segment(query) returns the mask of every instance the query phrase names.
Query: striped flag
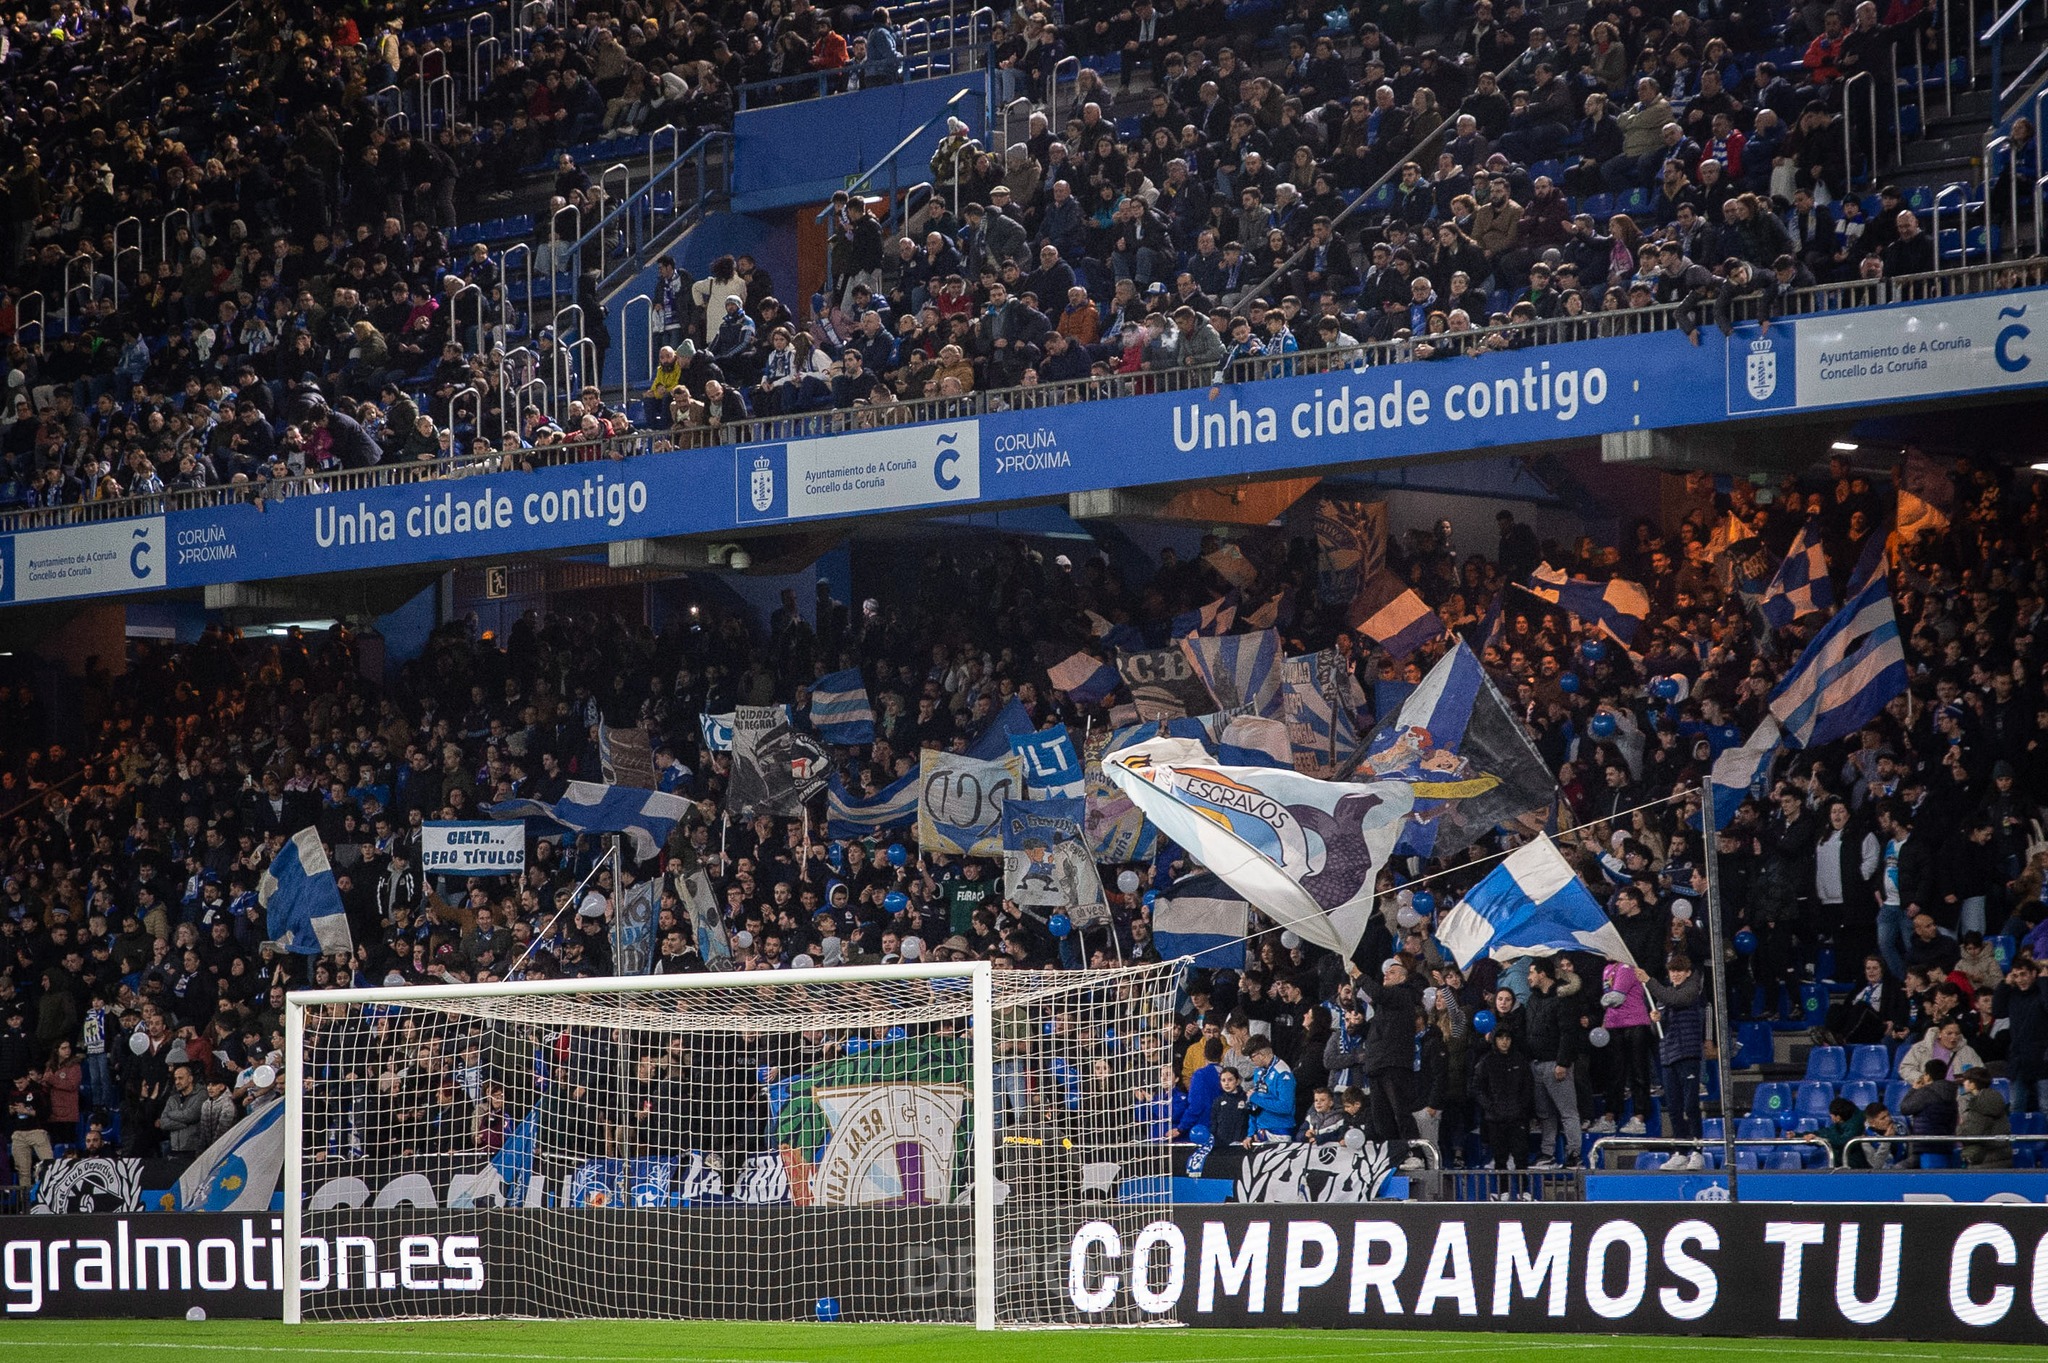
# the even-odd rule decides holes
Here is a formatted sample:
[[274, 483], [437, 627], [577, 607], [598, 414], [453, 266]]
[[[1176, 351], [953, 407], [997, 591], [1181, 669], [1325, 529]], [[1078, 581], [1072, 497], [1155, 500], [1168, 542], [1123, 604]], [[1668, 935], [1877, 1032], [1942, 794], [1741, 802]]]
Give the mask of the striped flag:
[[704, 749], [709, 752], [732, 751], [734, 735], [734, 712], [727, 712], [719, 714], [700, 713], [700, 727]]
[[1441, 944], [1465, 970], [1482, 951], [1501, 961], [1531, 956], [1549, 956], [1561, 951], [1591, 951], [1612, 960], [1635, 964], [1626, 945], [1598, 902], [1547, 836], [1540, 835], [1500, 862], [1444, 916], [1436, 933]]
[[1189, 636], [1179, 640], [1181, 651], [1220, 709], [1230, 712], [1249, 705], [1256, 714], [1265, 715], [1273, 712], [1277, 704], [1280, 681], [1278, 668], [1281, 652], [1278, 632], [1268, 628], [1257, 633], [1209, 637]]
[[1065, 725], [1057, 725], [1034, 732], [1008, 734], [1008, 749], [1022, 761], [1027, 790], [1032, 798], [1081, 798], [1085, 792], [1084, 773], [1080, 757]]
[[1281, 715], [1288, 728], [1294, 769], [1307, 775], [1328, 775], [1352, 757], [1359, 743], [1355, 716], [1366, 700], [1352, 673], [1333, 649], [1286, 659], [1281, 666]]
[[1162, 961], [1188, 957], [1196, 968], [1243, 970], [1249, 923], [1249, 904], [1212, 873], [1200, 872], [1178, 880], [1154, 903], [1151, 913], [1154, 944]]
[[1873, 535], [1850, 582], [1850, 597], [1806, 649], [1769, 698], [1769, 709], [1783, 727], [1785, 743], [1805, 749], [1821, 746], [1854, 733], [1908, 686], [1908, 674], [1902, 640], [1888, 585], [1888, 562], [1884, 536]]
[[353, 949], [349, 922], [327, 853], [316, 828], [306, 828], [285, 842], [260, 878], [257, 899], [266, 912], [266, 932], [270, 940], [286, 951], [306, 955], [346, 954]]
[[880, 790], [872, 797], [863, 797], [849, 792], [836, 772], [829, 780], [827, 798], [827, 836], [835, 840], [855, 840], [887, 829], [907, 827], [916, 821], [919, 784], [917, 766], [913, 765], [908, 774]]
[[1584, 621], [1594, 623], [1624, 646], [1630, 645], [1651, 611], [1648, 593], [1640, 584], [1619, 578], [1604, 582], [1574, 577], [1545, 563], [1533, 573], [1526, 589], [1540, 599], [1559, 606]]
[[1047, 669], [1052, 688], [1063, 692], [1078, 705], [1091, 705], [1099, 702], [1115, 690], [1119, 682], [1118, 673], [1099, 658], [1084, 651], [1075, 653], [1065, 660]]
[[1759, 609], [1772, 628], [1788, 627], [1798, 617], [1828, 608], [1834, 604], [1833, 588], [1817, 522], [1809, 520], [1801, 529], [1763, 594]]
[[1347, 625], [1377, 642], [1397, 659], [1404, 660], [1422, 647], [1444, 636], [1442, 622], [1420, 596], [1392, 572], [1383, 568], [1369, 575], [1347, 613]]
[[692, 802], [678, 795], [572, 780], [561, 798], [551, 803], [534, 798], [518, 799], [484, 807], [492, 818], [532, 818], [550, 820], [575, 833], [617, 832], [626, 836], [636, 858], [643, 861], [655, 856], [676, 826], [690, 812]]
[[1226, 634], [1235, 623], [1240, 593], [1233, 590], [1194, 611], [1184, 612], [1172, 618], [1169, 631], [1176, 638], [1192, 635], [1207, 636]]
[[1236, 544], [1227, 544], [1213, 552], [1203, 556], [1203, 561], [1235, 589], [1247, 589], [1257, 580], [1258, 570], [1244, 555]]
[[819, 735], [825, 742], [838, 745], [854, 745], [870, 743], [874, 740], [874, 715], [860, 671], [855, 667], [820, 677], [812, 687], [810, 717]]

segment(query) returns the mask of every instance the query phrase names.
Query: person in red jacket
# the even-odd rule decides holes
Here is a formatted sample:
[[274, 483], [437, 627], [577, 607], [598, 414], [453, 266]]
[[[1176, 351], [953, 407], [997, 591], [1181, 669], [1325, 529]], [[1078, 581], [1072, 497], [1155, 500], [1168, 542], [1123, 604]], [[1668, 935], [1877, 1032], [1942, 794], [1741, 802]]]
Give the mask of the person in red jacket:
[[1842, 19], [1838, 11], [1831, 9], [1825, 13], [1823, 32], [1812, 40], [1803, 56], [1803, 63], [1812, 84], [1820, 86], [1832, 85], [1841, 81], [1842, 75], [1839, 63], [1844, 39]]

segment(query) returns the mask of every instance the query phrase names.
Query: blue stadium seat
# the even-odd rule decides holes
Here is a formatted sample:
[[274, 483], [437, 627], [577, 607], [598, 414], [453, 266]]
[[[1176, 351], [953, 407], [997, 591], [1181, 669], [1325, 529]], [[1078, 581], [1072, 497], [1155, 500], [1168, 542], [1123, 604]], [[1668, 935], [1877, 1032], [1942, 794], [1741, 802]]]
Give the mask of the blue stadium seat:
[[1836, 979], [1836, 959], [1833, 947], [1824, 945], [1817, 948], [1815, 955], [1815, 976], [1818, 981], [1832, 981]]
[[1850, 1080], [1840, 1085], [1839, 1096], [1854, 1103], [1860, 1108], [1865, 1108], [1871, 1103], [1879, 1100], [1881, 1092], [1877, 1082], [1869, 1080]]
[[1735, 1168], [1739, 1171], [1756, 1171], [1759, 1167], [1758, 1151], [1746, 1149], [1738, 1149], [1735, 1153]]
[[1637, 187], [1624, 194], [1617, 205], [1618, 211], [1634, 216], [1639, 216], [1649, 212], [1652, 204], [1651, 194], [1647, 188]]
[[1797, 1171], [1804, 1167], [1802, 1151], [1787, 1148], [1780, 1148], [1765, 1152], [1767, 1167], [1773, 1170], [1786, 1170]]
[[2001, 969], [2008, 969], [2017, 949], [2017, 940], [2014, 936], [2002, 934], [1985, 938], [1987, 942], [1992, 948], [1996, 959]]
[[1808, 1053], [1804, 1080], [1831, 1083], [1839, 1083], [1848, 1077], [1847, 1053], [1841, 1046], [1817, 1046]]
[[1829, 1004], [1829, 992], [1824, 983], [1801, 982], [1797, 988], [1797, 992], [1802, 1023], [1809, 1027], [1820, 1026], [1825, 1020]]
[[1753, 1116], [1739, 1119], [1737, 1130], [1737, 1141], [1774, 1140], [1779, 1135], [1776, 1121], [1768, 1117]]
[[1883, 1102], [1888, 1110], [1896, 1113], [1903, 1098], [1911, 1087], [1904, 1080], [1894, 1079], [1886, 1084]]
[[1615, 201], [1613, 195], [1606, 193], [1596, 193], [1585, 200], [1581, 209], [1595, 218], [1597, 226], [1604, 228], [1607, 220], [1613, 215]]
[[1835, 1085], [1826, 1082], [1808, 1081], [1799, 1084], [1796, 1091], [1793, 1114], [1800, 1118], [1813, 1118], [1823, 1121], [1828, 1120], [1828, 1109], [1834, 1098]]
[[1718, 1142], [1724, 1138], [1724, 1118], [1703, 1118], [1702, 1125], [1702, 1139], [1711, 1142]]
[[1548, 159], [1535, 162], [1529, 168], [1531, 178], [1548, 178], [1555, 182], [1561, 179], [1566, 169], [1564, 161], [1555, 159]]
[[1662, 1164], [1669, 1156], [1668, 1152], [1652, 1151], [1642, 1151], [1635, 1156], [1634, 1168], [1639, 1171], [1648, 1170], [1652, 1171], [1661, 1169]]
[[1770, 1062], [1775, 1054], [1771, 1028], [1768, 1023], [1748, 1022], [1737, 1025], [1737, 1045], [1733, 1066], [1740, 1069], [1757, 1067]]
[[1882, 1045], [1857, 1045], [1851, 1049], [1847, 1073], [1848, 1078], [1855, 1080], [1882, 1081], [1890, 1077], [1891, 1061], [1889, 1048]]
[[1778, 1082], [1761, 1084], [1754, 1094], [1750, 1111], [1751, 1117], [1765, 1117], [1774, 1121], [1793, 1115], [1796, 1094], [1793, 1084]]

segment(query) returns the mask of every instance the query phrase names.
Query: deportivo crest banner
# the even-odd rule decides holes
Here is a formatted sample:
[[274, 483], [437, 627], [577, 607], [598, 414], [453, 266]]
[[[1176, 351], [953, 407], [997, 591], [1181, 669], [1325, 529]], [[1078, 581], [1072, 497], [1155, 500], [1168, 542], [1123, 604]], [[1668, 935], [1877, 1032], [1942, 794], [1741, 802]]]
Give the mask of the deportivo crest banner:
[[1118, 670], [1130, 692], [1140, 720], [1148, 721], [1174, 719], [1208, 712], [1214, 708], [1208, 689], [1180, 648], [1176, 647], [1120, 654], [1117, 661]]
[[1004, 851], [999, 817], [1006, 802], [1024, 795], [1021, 763], [1015, 756], [992, 762], [931, 751], [923, 755], [917, 825], [919, 845], [927, 852], [996, 856]]
[[1347, 957], [1362, 937], [1373, 905], [1375, 876], [1388, 859], [1414, 804], [1414, 790], [1408, 782], [1329, 783], [1278, 769], [1220, 765], [1196, 741], [1168, 737], [1111, 752], [1104, 760], [1104, 770], [1165, 834], [1277, 924]]

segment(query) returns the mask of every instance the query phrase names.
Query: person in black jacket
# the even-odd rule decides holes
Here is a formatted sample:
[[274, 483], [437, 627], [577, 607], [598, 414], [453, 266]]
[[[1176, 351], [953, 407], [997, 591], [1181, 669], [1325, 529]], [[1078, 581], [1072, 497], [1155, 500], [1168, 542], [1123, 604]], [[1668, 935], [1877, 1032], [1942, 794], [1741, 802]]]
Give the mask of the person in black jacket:
[[1881, 958], [1873, 953], [1863, 960], [1864, 982], [1848, 997], [1830, 1008], [1825, 1026], [1814, 1039], [1819, 1044], [1846, 1045], [1877, 1044], [1906, 1035], [1907, 1001], [1904, 986], [1886, 972]]
[[1206, 1178], [1235, 1178], [1241, 1166], [1249, 1140], [1250, 1106], [1241, 1078], [1236, 1069], [1224, 1065], [1219, 1072], [1220, 1091], [1212, 1104], [1208, 1124], [1213, 1146], [1203, 1162], [1202, 1176]]
[[2048, 1076], [2048, 980], [2042, 980], [2038, 964], [2029, 956], [2017, 958], [1993, 994], [1994, 1017], [2007, 1020], [2008, 1075], [2012, 1083], [2012, 1103], [2015, 1111], [2048, 1111], [2048, 1084], [2044, 1084], [2044, 1076]]
[[1376, 982], [1361, 973], [1356, 982], [1357, 989], [1373, 1006], [1362, 1063], [1370, 1084], [1368, 1109], [1374, 1124], [1375, 1140], [1403, 1142], [1417, 1138], [1409, 1095], [1415, 1060], [1415, 1017], [1421, 1009], [1421, 989], [1409, 981], [1407, 969], [1399, 957], [1389, 957], [1382, 963], [1380, 980]]
[[[1447, 1043], [1443, 1031], [1432, 1021], [1428, 1011], [1418, 1008], [1413, 1019], [1413, 1051], [1406, 1106], [1419, 1137], [1438, 1149], [1440, 1161], [1450, 1162], [1441, 1135], [1440, 1120], [1448, 1102], [1447, 1095], [1450, 1080]], [[1422, 1168], [1423, 1160], [1411, 1155], [1402, 1161], [1403, 1169]]]
[[1794, 938], [1805, 935], [1802, 902], [1812, 883], [1813, 850], [1820, 833], [1820, 820], [1805, 806], [1803, 794], [1793, 786], [1781, 788], [1775, 809], [1764, 821], [1757, 835], [1761, 863], [1750, 914], [1759, 939], [1754, 968], [1756, 981], [1766, 988], [1766, 1009], [1772, 1005], [1770, 990], [1779, 988], [1785, 1017], [1796, 1016], [1795, 987], [1800, 977], [1800, 961]]
[[1484, 1139], [1497, 1169], [1528, 1166], [1528, 1124], [1534, 1110], [1534, 1089], [1530, 1065], [1517, 1046], [1515, 1030], [1497, 1025], [1489, 1040], [1489, 1046], [1476, 1063], [1472, 1085], [1473, 1096], [1480, 1112]]
[[1532, 990], [1527, 1006], [1528, 1017], [1527, 1040], [1536, 1109], [1541, 1125], [1541, 1144], [1534, 1168], [1557, 1167], [1556, 1144], [1562, 1133], [1566, 1166], [1578, 1165], [1582, 1130], [1573, 1068], [1584, 1053], [1585, 1035], [1581, 1017], [1584, 1010], [1575, 996], [1581, 986], [1575, 975], [1564, 980], [1554, 957], [1532, 960], [1528, 974]]

